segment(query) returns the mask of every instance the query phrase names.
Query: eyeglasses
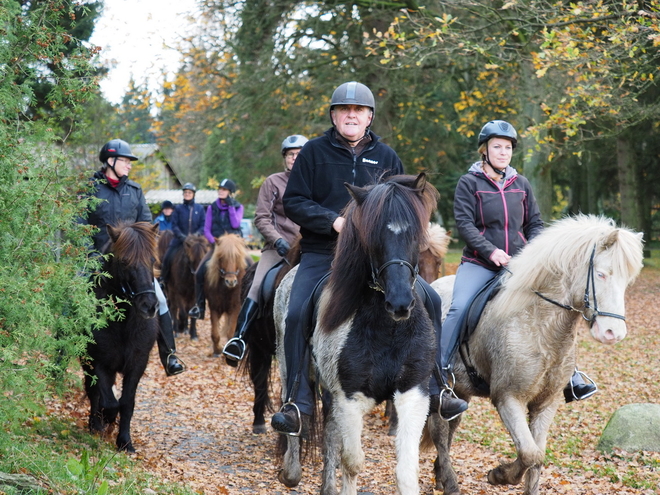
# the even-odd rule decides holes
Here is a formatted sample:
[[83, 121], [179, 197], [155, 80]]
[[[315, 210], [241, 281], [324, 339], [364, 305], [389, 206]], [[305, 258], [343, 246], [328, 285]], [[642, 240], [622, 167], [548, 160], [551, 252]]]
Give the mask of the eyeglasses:
[[287, 152], [285, 155], [286, 158], [296, 158], [299, 154], [301, 152], [297, 151], [289, 151], [291, 152]]

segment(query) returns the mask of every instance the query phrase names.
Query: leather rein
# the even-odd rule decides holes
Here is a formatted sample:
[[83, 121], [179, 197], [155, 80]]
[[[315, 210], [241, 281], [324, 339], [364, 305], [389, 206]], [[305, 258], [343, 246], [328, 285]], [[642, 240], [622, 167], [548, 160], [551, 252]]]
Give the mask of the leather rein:
[[368, 286], [372, 289], [384, 293], [384, 288], [380, 281], [380, 278], [385, 269], [391, 265], [406, 266], [411, 271], [413, 278], [412, 288], [414, 288], [419, 270], [419, 266], [414, 266], [410, 263], [401, 259], [394, 259], [386, 262], [376, 270], [374, 267], [373, 262], [371, 262], [371, 273], [372, 279]]

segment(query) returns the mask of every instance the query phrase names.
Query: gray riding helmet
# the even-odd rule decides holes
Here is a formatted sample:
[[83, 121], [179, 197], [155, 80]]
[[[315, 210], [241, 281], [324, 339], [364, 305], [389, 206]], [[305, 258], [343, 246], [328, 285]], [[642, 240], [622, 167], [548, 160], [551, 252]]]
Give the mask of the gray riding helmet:
[[365, 84], [353, 81], [344, 83], [337, 87], [333, 93], [331, 100], [330, 110], [331, 112], [335, 105], [356, 105], [369, 107], [372, 111], [372, 120], [375, 115], [375, 100], [372, 92]]
[[285, 138], [282, 143], [281, 148], [281, 152], [284, 157], [287, 150], [292, 149], [299, 149], [303, 147], [308, 141], [306, 137], [302, 135], [292, 135]]

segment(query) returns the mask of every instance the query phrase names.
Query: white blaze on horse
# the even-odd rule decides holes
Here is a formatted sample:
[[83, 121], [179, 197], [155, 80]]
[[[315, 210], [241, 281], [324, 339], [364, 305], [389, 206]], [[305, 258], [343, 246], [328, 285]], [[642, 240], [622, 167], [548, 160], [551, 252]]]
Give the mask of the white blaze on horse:
[[[500, 291], [487, 305], [474, 332], [453, 359], [457, 395], [467, 400], [473, 396], [490, 397], [515, 444], [518, 457], [512, 462], [502, 464], [488, 473], [488, 481], [493, 484], [518, 484], [525, 478], [524, 495], [538, 495], [540, 471], [544, 458], [548, 430], [558, 407], [563, 401], [563, 389], [575, 369], [579, 321], [589, 321], [592, 338], [604, 344], [613, 344], [625, 338], [627, 331], [625, 319], [625, 291], [642, 269], [642, 234], [616, 227], [612, 219], [582, 215], [557, 221], [535, 238], [510, 262]], [[448, 424], [434, 414], [429, 417], [430, 430], [438, 451], [438, 458], [435, 463], [436, 487], [446, 495], [458, 495], [460, 491], [449, 458], [449, 450], [454, 431], [460, 422], [460, 417]], [[442, 298], [445, 310], [450, 306], [454, 276], [441, 278], [432, 284]]]
[[[325, 423], [323, 495], [336, 494], [336, 467], [342, 463], [342, 495], [357, 494], [357, 475], [361, 471], [365, 457], [361, 445], [363, 416], [381, 402], [393, 398], [400, 419], [396, 437], [397, 466], [396, 475], [399, 494], [418, 494], [419, 445], [429, 406], [428, 383], [435, 361], [436, 346], [434, 329], [416, 285], [420, 247], [427, 244], [427, 225], [438, 198], [438, 192], [421, 176], [396, 176], [378, 185], [362, 188], [347, 186], [353, 199], [343, 213], [346, 221], [338, 240], [332, 271], [318, 304], [318, 317], [311, 343], [322, 385], [333, 397]], [[288, 462], [294, 461], [300, 444], [291, 439], [280, 480], [288, 484], [300, 475], [298, 466], [293, 470]], [[276, 296], [276, 308], [286, 307], [286, 288], [292, 272], [283, 281]], [[281, 331], [284, 316], [280, 310], [274, 317]]]

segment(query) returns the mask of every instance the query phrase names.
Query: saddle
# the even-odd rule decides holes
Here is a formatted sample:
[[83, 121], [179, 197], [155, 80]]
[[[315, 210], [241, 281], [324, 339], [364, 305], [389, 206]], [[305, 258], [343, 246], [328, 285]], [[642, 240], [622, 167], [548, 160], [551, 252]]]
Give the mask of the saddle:
[[468, 341], [476, 328], [487, 303], [500, 291], [505, 270], [503, 270], [487, 283], [472, 299], [465, 310], [459, 323], [459, 351], [469, 377], [472, 383], [478, 391], [488, 395], [489, 392], [489, 385], [478, 373], [471, 363]]
[[274, 296], [276, 288], [275, 285], [276, 279], [280, 270], [285, 263], [284, 258], [270, 268], [264, 277], [260, 289], [257, 302], [259, 310], [256, 318], [262, 318], [263, 314], [262, 313]]

